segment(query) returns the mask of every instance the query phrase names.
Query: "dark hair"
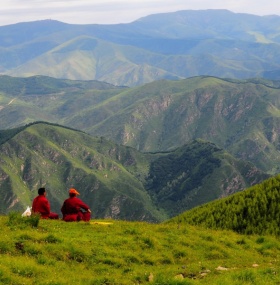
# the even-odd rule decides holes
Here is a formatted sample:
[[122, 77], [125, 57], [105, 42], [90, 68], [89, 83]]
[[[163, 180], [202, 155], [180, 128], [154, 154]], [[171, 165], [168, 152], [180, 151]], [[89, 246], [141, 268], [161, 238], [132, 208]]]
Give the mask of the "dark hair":
[[39, 188], [38, 190], [38, 194], [41, 195], [43, 195], [45, 192], [46, 191], [45, 188]]
[[74, 193], [69, 193], [70, 198], [71, 197], [75, 197], [77, 195]]

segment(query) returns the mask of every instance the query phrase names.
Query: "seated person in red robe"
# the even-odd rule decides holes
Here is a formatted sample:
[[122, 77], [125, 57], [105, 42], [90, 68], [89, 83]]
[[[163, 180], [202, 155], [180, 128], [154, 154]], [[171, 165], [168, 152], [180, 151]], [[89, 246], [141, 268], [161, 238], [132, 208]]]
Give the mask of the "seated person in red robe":
[[69, 198], [65, 200], [61, 209], [61, 211], [63, 215], [63, 220], [68, 222], [69, 221], [88, 221], [90, 220], [90, 216], [91, 210], [90, 210], [88, 205], [84, 203], [81, 199], [77, 198], [77, 195], [81, 195], [80, 194], [76, 189], [72, 188], [69, 191]]
[[39, 188], [38, 191], [38, 196], [34, 198], [32, 205], [32, 213], [34, 214], [39, 213], [43, 219], [58, 219], [59, 217], [59, 215], [50, 211], [50, 204], [47, 198], [46, 197], [46, 189], [44, 188]]

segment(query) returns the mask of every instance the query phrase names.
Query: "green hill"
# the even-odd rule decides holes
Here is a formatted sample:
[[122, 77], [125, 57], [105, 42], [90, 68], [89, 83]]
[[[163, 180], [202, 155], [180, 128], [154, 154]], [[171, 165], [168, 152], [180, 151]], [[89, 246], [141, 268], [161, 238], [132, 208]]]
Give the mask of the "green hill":
[[68, 196], [67, 192], [69, 188], [74, 187], [81, 193], [81, 198], [87, 202], [92, 210], [94, 218], [109, 218], [131, 220], [143, 220], [153, 222], [161, 221], [196, 206], [244, 189], [265, 179], [269, 176], [249, 163], [238, 160], [233, 157], [213, 144], [201, 141], [194, 141], [172, 152], [152, 153], [142, 153], [132, 148], [116, 144], [101, 137], [93, 137], [83, 132], [49, 123], [38, 122], [13, 130], [5, 130], [0, 132], [0, 151], [1, 155], [0, 166], [0, 193], [2, 197], [0, 204], [0, 212], [5, 213], [15, 210], [22, 211], [26, 206], [31, 205], [32, 200], [37, 194], [37, 189], [42, 186], [46, 186], [53, 211], [59, 212], [63, 201]]
[[[37, 194], [37, 188], [43, 185], [48, 189], [48, 196], [54, 210], [60, 213], [62, 202], [67, 196], [67, 190], [74, 185], [80, 190], [82, 199], [86, 198], [89, 205], [93, 208], [94, 215], [98, 217], [115, 217], [137, 220], [141, 219], [154, 221], [159, 219], [141, 182], [141, 171], [138, 167], [145, 171], [147, 161], [135, 163], [139, 155], [132, 149], [125, 147], [121, 147], [109, 142], [102, 138], [94, 138], [84, 133], [53, 125], [39, 123], [25, 128], [0, 146], [1, 158], [0, 168], [1, 176], [1, 194], [3, 198], [1, 205], [1, 212], [4, 213], [8, 210], [22, 210], [25, 206], [30, 205], [32, 200]], [[135, 171], [140, 177], [134, 176]]]
[[166, 80], [158, 81], [138, 87], [132, 88], [116, 87], [102, 82], [61, 80], [47, 77], [14, 78], [3, 76], [0, 80], [0, 129], [7, 129], [21, 126], [34, 121], [45, 121], [61, 124], [85, 131], [93, 136], [103, 136], [119, 144], [127, 145], [142, 151], [154, 152], [171, 150], [181, 146], [194, 139], [201, 139], [212, 142], [240, 159], [249, 161], [264, 171], [274, 174], [279, 172], [280, 157], [278, 148], [279, 138], [279, 81], [272, 81], [261, 79], [239, 80], [222, 79], [213, 77], [195, 77], [177, 81]]
[[71, 284], [88, 285], [99, 285], [103, 284], [112, 285], [120, 284], [125, 285], [137, 284], [186, 285], [205, 284], [220, 285], [242, 285], [253, 284], [257, 285], [278, 284], [280, 280], [279, 267], [280, 241], [272, 236], [240, 235], [230, 231], [219, 231], [206, 229], [183, 224], [151, 224], [140, 222], [129, 222], [110, 220], [93, 220], [89, 223], [66, 223], [62, 221], [40, 220], [37, 227], [31, 228], [32, 218], [22, 218], [13, 213], [8, 216], [0, 216], [1, 235], [0, 240], [0, 284], [53, 285], [67, 285]]
[[103, 101], [109, 98], [125, 89], [124, 87], [117, 87], [107, 83], [93, 80], [91, 81], [82, 81], [64, 80], [47, 77], [37, 76], [25, 78], [17, 78], [6, 76], [0, 76], [0, 129], [6, 129], [21, 126], [34, 121], [47, 121], [56, 123], [62, 121], [64, 117], [71, 117], [82, 111], [90, 106], [98, 105]]
[[271, 234], [279, 236], [280, 232], [279, 226], [280, 222], [280, 176], [278, 175], [248, 189], [240, 193], [235, 194], [223, 199], [209, 203], [186, 212], [176, 217], [170, 221], [171, 223], [200, 225], [208, 228], [217, 229], [230, 229], [240, 233], [251, 234]]

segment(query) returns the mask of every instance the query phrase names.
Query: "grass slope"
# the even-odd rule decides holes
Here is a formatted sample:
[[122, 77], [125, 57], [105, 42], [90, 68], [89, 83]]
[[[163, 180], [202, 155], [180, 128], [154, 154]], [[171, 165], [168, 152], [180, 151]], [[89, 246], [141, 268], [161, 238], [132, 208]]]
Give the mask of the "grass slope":
[[240, 235], [230, 231], [217, 231], [187, 225], [167, 224], [160, 224], [156, 225], [140, 222], [129, 222], [109, 220], [93, 220], [89, 223], [66, 223], [62, 221], [40, 220], [38, 226], [33, 228], [29, 225], [28, 218], [23, 218], [12, 212], [9, 216], [0, 216], [1, 235], [0, 240], [0, 284], [29, 285], [66, 285], [70, 284], [97, 285], [105, 284], [110, 285], [123, 285], [140, 284], [183, 285], [208, 284], [215, 285], [244, 285], [253, 284], [258, 285], [279, 284], [280, 280], [279, 268], [280, 246], [279, 240], [270, 236]]

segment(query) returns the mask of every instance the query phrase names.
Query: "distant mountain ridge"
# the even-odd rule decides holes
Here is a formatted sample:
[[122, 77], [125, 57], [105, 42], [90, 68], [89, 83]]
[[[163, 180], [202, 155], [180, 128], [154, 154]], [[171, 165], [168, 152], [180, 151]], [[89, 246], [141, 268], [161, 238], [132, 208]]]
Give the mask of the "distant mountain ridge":
[[208, 75], [220, 77], [242, 78], [263, 77], [279, 79], [280, 61], [279, 47], [280, 39], [278, 27], [280, 23], [280, 16], [259, 16], [235, 13], [225, 10], [189, 10], [170, 13], [157, 14], [148, 16], [128, 24], [104, 25], [76, 25], [47, 20], [4, 26], [0, 27], [0, 55], [1, 59], [0, 73], [15, 76], [47, 75], [52, 77], [79, 80], [93, 80], [106, 81], [115, 85], [135, 86], [161, 79], [179, 79], [201, 75]]

